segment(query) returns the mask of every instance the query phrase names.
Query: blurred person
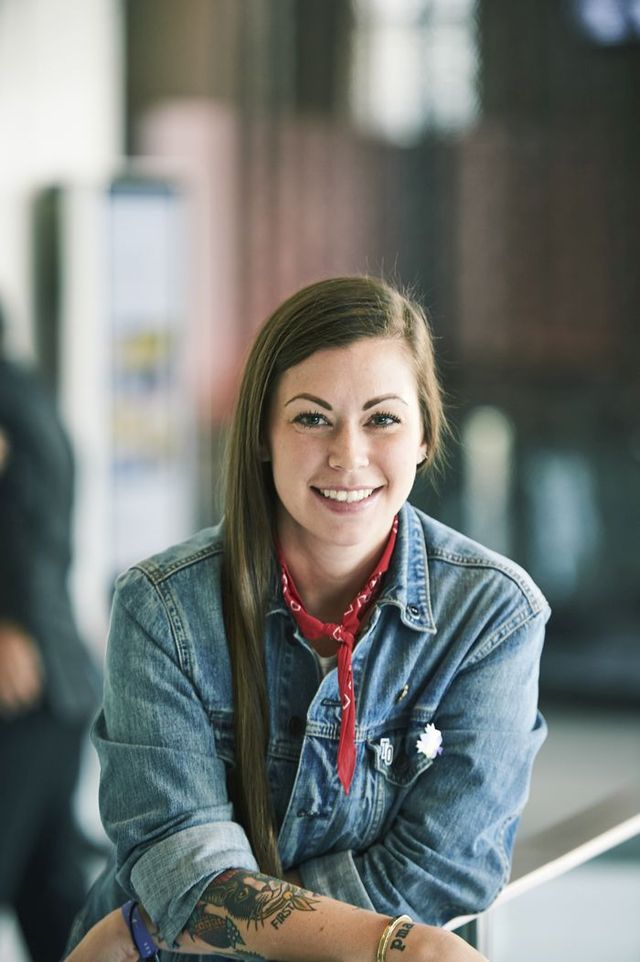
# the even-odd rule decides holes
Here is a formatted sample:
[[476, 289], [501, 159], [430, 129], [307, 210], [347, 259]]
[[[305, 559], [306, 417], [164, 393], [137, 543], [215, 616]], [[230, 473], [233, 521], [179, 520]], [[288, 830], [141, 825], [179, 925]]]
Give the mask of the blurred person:
[[320, 282], [298, 292], [277, 309], [259, 333], [246, 365], [229, 439], [224, 521], [132, 568], [118, 579], [109, 636], [104, 702], [92, 732], [102, 765], [101, 814], [116, 855], [96, 884], [71, 933], [68, 962], [113, 962], [147, 957], [248, 958], [319, 962], [479, 962], [481, 955], [443, 927], [455, 917], [484, 910], [508, 881], [515, 832], [528, 792], [532, 763], [546, 730], [537, 708], [538, 667], [549, 605], [523, 569], [413, 508], [407, 500], [417, 472], [433, 466], [440, 452], [445, 421], [428, 321], [418, 304], [380, 280], [354, 276]]
[[0, 902], [13, 908], [33, 962], [59, 962], [72, 920], [86, 894], [80, 839], [74, 820], [72, 803], [86, 728], [97, 703], [98, 672], [78, 634], [67, 585], [71, 553], [71, 520], [73, 489], [73, 465], [70, 445], [50, 398], [34, 373], [4, 357], [4, 319], [0, 308]]

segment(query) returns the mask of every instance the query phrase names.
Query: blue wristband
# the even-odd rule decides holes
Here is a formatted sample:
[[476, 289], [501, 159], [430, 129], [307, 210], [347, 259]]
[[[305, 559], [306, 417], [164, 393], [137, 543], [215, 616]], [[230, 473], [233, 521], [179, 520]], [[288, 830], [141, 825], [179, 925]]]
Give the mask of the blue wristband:
[[141, 916], [137, 901], [131, 900], [122, 905], [121, 911], [130, 933], [132, 940], [141, 959], [146, 959], [156, 957], [158, 949]]

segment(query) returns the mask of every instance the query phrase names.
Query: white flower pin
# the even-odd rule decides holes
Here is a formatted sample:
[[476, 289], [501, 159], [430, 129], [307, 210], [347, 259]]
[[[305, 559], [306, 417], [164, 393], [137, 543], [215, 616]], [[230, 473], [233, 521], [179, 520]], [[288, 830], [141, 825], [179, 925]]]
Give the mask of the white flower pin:
[[426, 756], [427, 758], [432, 760], [442, 753], [442, 733], [432, 724], [427, 724], [416, 743], [417, 750]]

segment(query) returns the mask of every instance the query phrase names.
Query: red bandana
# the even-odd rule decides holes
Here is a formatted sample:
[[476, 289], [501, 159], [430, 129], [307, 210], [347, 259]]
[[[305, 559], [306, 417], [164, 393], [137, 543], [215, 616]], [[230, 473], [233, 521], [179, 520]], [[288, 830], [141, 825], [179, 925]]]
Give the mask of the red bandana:
[[388, 541], [379, 562], [361, 590], [344, 613], [341, 624], [323, 623], [305, 610], [281, 551], [278, 546], [278, 556], [281, 567], [281, 579], [284, 599], [292, 613], [301, 632], [307, 640], [312, 641], [325, 637], [334, 638], [338, 643], [338, 678], [340, 697], [342, 704], [341, 723], [337, 769], [339, 778], [346, 793], [349, 793], [355, 767], [355, 697], [352, 672], [352, 652], [357, 632], [364, 616], [371, 606], [379, 590], [382, 575], [388, 570], [397, 535], [399, 519], [395, 516]]

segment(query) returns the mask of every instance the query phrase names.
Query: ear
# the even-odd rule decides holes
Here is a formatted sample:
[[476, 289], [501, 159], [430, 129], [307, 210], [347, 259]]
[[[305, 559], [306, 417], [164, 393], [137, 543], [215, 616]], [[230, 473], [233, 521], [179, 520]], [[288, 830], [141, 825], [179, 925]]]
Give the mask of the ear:
[[418, 448], [417, 459], [417, 468], [426, 460], [427, 456], [427, 445], [424, 441]]

